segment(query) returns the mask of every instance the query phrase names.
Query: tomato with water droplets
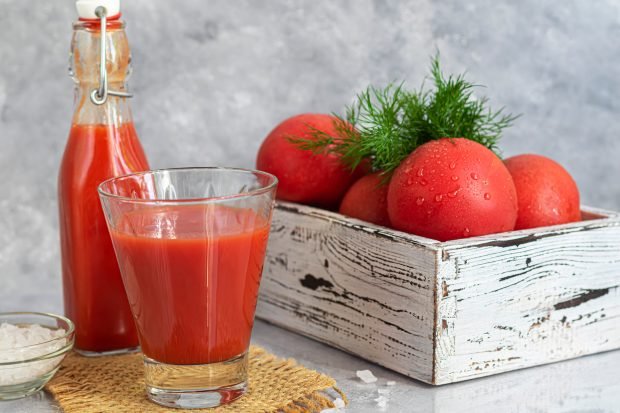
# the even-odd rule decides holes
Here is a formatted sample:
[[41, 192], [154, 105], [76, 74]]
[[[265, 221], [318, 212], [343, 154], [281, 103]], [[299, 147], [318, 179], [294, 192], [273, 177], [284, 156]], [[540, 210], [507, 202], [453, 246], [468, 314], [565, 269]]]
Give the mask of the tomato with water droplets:
[[[442, 241], [496, 233], [513, 230], [517, 217], [517, 197], [514, 183], [509, 172], [501, 160], [491, 151], [479, 143], [463, 138], [444, 138], [421, 145], [397, 168], [390, 182], [388, 193], [388, 214], [393, 227], [406, 232]], [[435, 156], [439, 157], [433, 163], [433, 169], [424, 168], [423, 179], [416, 173]], [[419, 203], [420, 199], [433, 201]]]

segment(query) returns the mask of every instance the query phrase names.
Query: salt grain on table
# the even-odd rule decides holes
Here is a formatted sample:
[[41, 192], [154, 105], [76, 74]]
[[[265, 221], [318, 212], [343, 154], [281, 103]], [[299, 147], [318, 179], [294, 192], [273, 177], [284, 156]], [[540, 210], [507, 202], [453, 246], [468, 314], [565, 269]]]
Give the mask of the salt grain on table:
[[320, 413], [337, 413], [343, 411], [340, 409], [343, 409], [346, 405], [344, 401], [340, 398], [336, 398], [333, 403], [334, 403], [334, 408], [330, 408], [322, 410], [321, 411]]
[[[66, 343], [65, 339], [52, 341], [65, 335], [65, 330], [61, 329], [54, 330], [34, 324], [23, 327], [3, 322], [0, 326], [0, 363], [9, 363], [32, 359], [49, 354], [64, 347]], [[12, 365], [0, 367], [0, 385], [12, 385], [29, 382], [48, 372], [54, 368], [61, 356], [50, 359], [30, 362], [24, 365], [18, 366]]]
[[377, 379], [370, 370], [361, 370], [356, 372], [357, 377], [361, 379], [363, 382], [369, 384], [369, 383], [373, 383], [377, 381]]
[[377, 403], [378, 407], [383, 408], [384, 408], [387, 406], [388, 398], [382, 395], [375, 399], [374, 399]]
[[387, 381], [386, 385], [389, 386], [393, 386], [397, 383], [394, 381]]

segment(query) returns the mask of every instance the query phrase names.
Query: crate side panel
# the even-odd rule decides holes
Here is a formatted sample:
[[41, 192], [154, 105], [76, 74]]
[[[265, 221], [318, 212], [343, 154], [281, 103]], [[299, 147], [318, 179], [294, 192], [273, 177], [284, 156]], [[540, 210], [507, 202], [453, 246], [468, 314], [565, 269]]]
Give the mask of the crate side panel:
[[448, 248], [444, 251], [438, 267], [441, 292], [438, 296], [439, 310], [436, 326], [437, 343], [449, 343], [437, 348], [436, 380], [438, 384], [454, 382], [614, 349], [620, 348], [620, 291], [620, 229], [618, 222], [610, 219], [605, 225], [585, 226], [580, 231], [548, 233], [492, 243], [470, 246], [465, 245]]
[[383, 236], [358, 225], [349, 225], [345, 222], [305, 214], [302, 210], [276, 209], [263, 273], [257, 316], [263, 319], [342, 349], [417, 379], [429, 382], [432, 378], [434, 307], [434, 281], [436, 251], [406, 241]]

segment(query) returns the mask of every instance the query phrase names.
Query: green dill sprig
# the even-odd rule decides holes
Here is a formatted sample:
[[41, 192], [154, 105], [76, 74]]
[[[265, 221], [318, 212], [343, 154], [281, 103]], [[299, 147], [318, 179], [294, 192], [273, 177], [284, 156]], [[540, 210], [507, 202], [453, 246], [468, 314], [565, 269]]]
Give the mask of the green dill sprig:
[[433, 90], [425, 90], [424, 83], [419, 90], [407, 91], [403, 85], [389, 85], [383, 89], [370, 87], [358, 95], [354, 104], [346, 108], [346, 117], [335, 116], [336, 137], [313, 128], [311, 132], [311, 138], [288, 138], [302, 149], [320, 153], [337, 153], [348, 166], [354, 169], [365, 159], [369, 159], [374, 170], [389, 174], [418, 146], [435, 139], [463, 137], [478, 142], [497, 153], [497, 144], [503, 130], [511, 125], [518, 116], [505, 114], [503, 108], [495, 112], [487, 107], [488, 101], [486, 97], [476, 99], [473, 94], [474, 89], [479, 86], [466, 81], [464, 75], [446, 76], [441, 72], [438, 55], [432, 59], [430, 79], [434, 86]]

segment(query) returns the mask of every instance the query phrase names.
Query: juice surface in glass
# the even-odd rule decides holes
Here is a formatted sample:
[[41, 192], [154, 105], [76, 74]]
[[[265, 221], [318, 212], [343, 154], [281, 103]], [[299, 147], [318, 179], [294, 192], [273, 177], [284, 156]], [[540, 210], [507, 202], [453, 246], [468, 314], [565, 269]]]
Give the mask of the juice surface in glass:
[[123, 123], [119, 125], [89, 124], [73, 124], [65, 151], [59, 175], [59, 198], [64, 299], [66, 315], [76, 324], [76, 347], [81, 350], [99, 352], [136, 347], [138, 342], [133, 320], [98, 195], [97, 186], [106, 179], [136, 171], [148, 169], [148, 164], [132, 123]]
[[228, 360], [245, 352], [249, 344], [263, 263], [269, 232], [269, 222], [249, 208], [241, 208], [218, 205], [180, 205], [146, 209], [127, 212], [111, 232], [129, 301], [134, 314], [143, 352], [146, 356], [159, 362], [171, 364], [206, 364]]

